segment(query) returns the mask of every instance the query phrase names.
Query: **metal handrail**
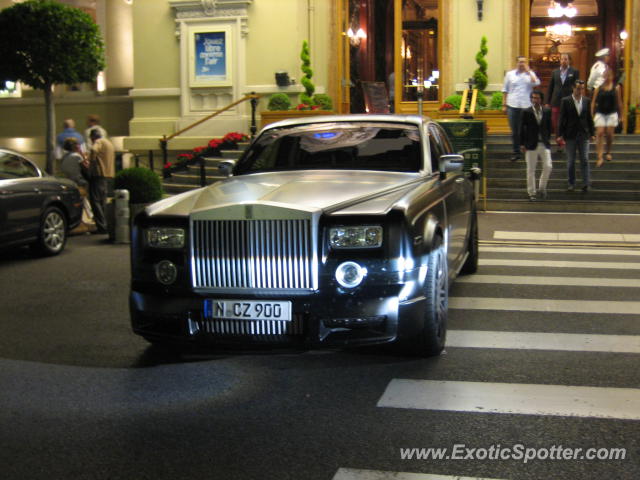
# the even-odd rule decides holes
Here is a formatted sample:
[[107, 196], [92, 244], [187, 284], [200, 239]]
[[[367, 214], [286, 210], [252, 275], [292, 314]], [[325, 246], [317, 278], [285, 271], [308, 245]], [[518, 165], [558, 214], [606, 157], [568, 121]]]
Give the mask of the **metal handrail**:
[[[258, 100], [261, 96], [252, 91], [251, 93], [240, 99], [220, 109], [184, 128], [168, 136], [164, 135], [159, 141], [163, 157], [163, 165], [167, 163], [168, 159], [168, 141], [178, 136], [196, 126], [224, 112], [245, 101], [249, 100], [251, 104], [251, 127], [250, 125], [251, 138], [253, 138], [257, 132], [256, 117], [256, 112]], [[203, 187], [205, 182], [203, 177], [204, 173], [204, 161], [201, 157], [201, 183]]]

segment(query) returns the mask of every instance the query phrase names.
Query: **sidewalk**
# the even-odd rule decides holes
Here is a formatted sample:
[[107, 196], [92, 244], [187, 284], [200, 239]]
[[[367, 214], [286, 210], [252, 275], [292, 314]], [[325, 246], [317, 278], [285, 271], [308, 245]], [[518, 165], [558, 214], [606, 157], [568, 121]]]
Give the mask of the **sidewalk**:
[[494, 241], [574, 243], [614, 243], [640, 247], [640, 215], [626, 214], [586, 214], [564, 213], [516, 212], [478, 212], [480, 241]]

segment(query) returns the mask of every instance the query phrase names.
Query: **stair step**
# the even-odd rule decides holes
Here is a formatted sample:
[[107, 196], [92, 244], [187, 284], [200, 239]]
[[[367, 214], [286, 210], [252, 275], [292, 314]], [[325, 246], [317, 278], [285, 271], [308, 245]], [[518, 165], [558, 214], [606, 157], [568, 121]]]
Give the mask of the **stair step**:
[[[578, 180], [576, 191], [570, 192], [565, 188], [558, 188], [554, 185], [548, 186], [548, 195], [549, 199], [577, 202], [588, 201], [603, 201], [640, 202], [640, 191], [636, 190], [608, 190], [604, 188], [598, 188], [598, 184], [594, 182], [595, 186], [586, 193], [582, 191]], [[520, 188], [508, 187], [500, 187], [488, 188], [487, 198], [503, 200], [510, 199], [520, 200], [529, 198], [528, 197], [524, 183]]]
[[[590, 213], [631, 213], [640, 214], [640, 203], [608, 201], [606, 202], [582, 201], [571, 201], [550, 199], [545, 201], [539, 201], [531, 202], [523, 199], [515, 200], [487, 199], [485, 208], [489, 211], [515, 211], [538, 212], [567, 212]], [[483, 205], [482, 201], [479, 205]]]
[[[640, 134], [616, 134], [615, 137], [614, 143], [623, 142], [640, 144]], [[500, 143], [510, 143], [512, 137], [508, 134], [491, 134], [487, 136], [487, 144]]]
[[[611, 180], [591, 177], [594, 188], [610, 191], [635, 191], [640, 193], [640, 180], [628, 180], [621, 178]], [[487, 186], [490, 188], [511, 188], [526, 187], [526, 178], [524, 175], [520, 178], [491, 178], [487, 179]], [[549, 188], [559, 188], [566, 187], [567, 183], [566, 176], [558, 176], [549, 178]]]
[[[633, 170], [621, 168], [609, 168], [591, 169], [591, 177], [600, 180], [615, 180], [620, 179], [640, 181], [640, 168]], [[526, 178], [526, 169], [524, 165], [507, 168], [498, 168], [494, 167], [484, 171], [488, 181], [494, 179], [522, 179]], [[561, 178], [566, 180], [567, 174], [565, 164], [556, 164], [554, 161], [553, 169], [551, 173], [551, 179]], [[541, 167], [536, 168], [536, 177], [539, 178]], [[576, 172], [580, 172], [579, 167]]]

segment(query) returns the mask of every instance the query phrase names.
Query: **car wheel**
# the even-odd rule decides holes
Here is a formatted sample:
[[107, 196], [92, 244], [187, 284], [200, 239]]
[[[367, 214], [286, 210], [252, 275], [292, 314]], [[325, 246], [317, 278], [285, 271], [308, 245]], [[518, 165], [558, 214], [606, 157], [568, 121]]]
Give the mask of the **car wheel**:
[[40, 254], [51, 256], [59, 254], [63, 249], [65, 245], [67, 237], [67, 228], [66, 219], [63, 213], [57, 207], [49, 207], [44, 213], [41, 218], [38, 240], [35, 245]]
[[436, 237], [427, 262], [427, 274], [423, 285], [425, 300], [425, 304], [421, 319], [418, 319], [420, 327], [414, 334], [398, 341], [396, 350], [400, 353], [421, 356], [434, 356], [440, 354], [445, 347], [448, 308], [448, 269], [446, 252], [440, 237]]
[[471, 217], [471, 226], [467, 249], [467, 258], [461, 270], [461, 273], [466, 274], [471, 274], [476, 273], [478, 266], [479, 251], [478, 242], [478, 230], [477, 213], [474, 207]]
[[423, 342], [422, 355], [427, 356], [439, 355], [445, 347], [448, 310], [448, 271], [446, 251], [440, 238], [436, 237], [432, 250], [429, 256], [427, 275], [424, 286], [426, 302], [424, 314], [424, 320], [422, 340]]

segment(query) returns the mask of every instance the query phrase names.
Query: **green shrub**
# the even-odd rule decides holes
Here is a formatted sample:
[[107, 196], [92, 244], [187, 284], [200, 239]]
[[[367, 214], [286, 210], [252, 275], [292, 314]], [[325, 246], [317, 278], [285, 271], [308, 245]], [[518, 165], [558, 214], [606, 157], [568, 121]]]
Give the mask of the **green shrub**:
[[276, 93], [270, 96], [267, 108], [269, 111], [284, 110], [289, 110], [291, 107], [291, 101], [288, 95], [284, 93]]
[[328, 95], [324, 94], [317, 94], [313, 96], [313, 101], [315, 105], [319, 106], [321, 110], [329, 110], [329, 111], [333, 109], [332, 102], [331, 98]]
[[481, 39], [480, 49], [475, 58], [476, 62], [479, 66], [473, 73], [473, 78], [475, 81], [475, 87], [480, 91], [484, 90], [488, 83], [487, 69], [488, 65], [485, 58], [488, 52], [487, 43], [487, 39], [484, 35]]
[[477, 109], [486, 109], [488, 102], [486, 95], [485, 95], [480, 91], [478, 91], [477, 97], [476, 101]]
[[493, 110], [502, 110], [503, 94], [502, 92], [494, 92], [492, 95], [490, 103], [488, 109]]
[[133, 167], [122, 170], [116, 174], [114, 181], [114, 189], [125, 189], [129, 191], [130, 195], [130, 203], [151, 203], [160, 200], [163, 194], [162, 184], [158, 175], [147, 168], [139, 167]]
[[458, 94], [454, 94], [449, 96], [444, 99], [444, 103], [447, 103], [453, 106], [457, 111], [460, 107], [462, 99], [462, 95]]

